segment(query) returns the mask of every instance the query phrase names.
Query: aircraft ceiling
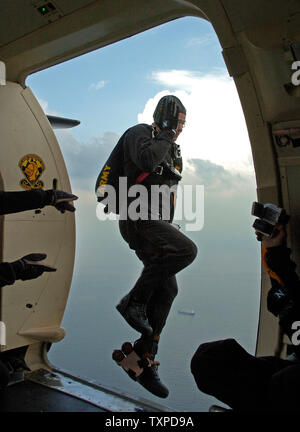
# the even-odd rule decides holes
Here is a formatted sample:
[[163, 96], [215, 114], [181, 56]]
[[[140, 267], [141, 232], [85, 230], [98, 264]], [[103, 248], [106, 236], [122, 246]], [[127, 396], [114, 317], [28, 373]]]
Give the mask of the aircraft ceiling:
[[[94, 2], [94, 0], [60, 0], [56, 1], [24, 0], [18, 0], [14, 1], [8, 0], [2, 0], [0, 3], [0, 46], [5, 45], [16, 40], [41, 28], [46, 26], [50, 23], [79, 9], [89, 4]], [[47, 8], [48, 3], [53, 4], [55, 9], [52, 11], [50, 4]], [[42, 9], [44, 6], [45, 10]]]
[[216, 30], [223, 49], [236, 45], [235, 36], [242, 31], [254, 45], [266, 48], [281, 46], [283, 36], [290, 40], [300, 39], [299, 17], [300, 11], [300, 0], [285, 1], [279, 0], [266, 1], [254, 0], [124, 0], [0, 0], [0, 60], [6, 63], [8, 80], [17, 81], [24, 85], [26, 77], [31, 73], [61, 62], [101, 47], [176, 18], [187, 16], [196, 16], [209, 19]]

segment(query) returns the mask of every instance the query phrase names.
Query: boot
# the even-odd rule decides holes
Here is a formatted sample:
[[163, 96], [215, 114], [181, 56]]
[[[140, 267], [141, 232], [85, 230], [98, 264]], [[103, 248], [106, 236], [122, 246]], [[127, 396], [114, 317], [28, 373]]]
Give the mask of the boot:
[[128, 294], [128, 295], [124, 297], [116, 307], [116, 308], [125, 319], [130, 326], [140, 333], [146, 337], [151, 337], [153, 332], [152, 328], [149, 323], [146, 315], [146, 311], [147, 305], [140, 303], [136, 301]]
[[158, 341], [153, 340], [153, 338], [149, 339], [141, 338], [134, 343], [134, 349], [140, 357], [145, 356], [149, 358], [152, 365], [144, 368], [143, 373], [136, 380], [147, 390], [158, 397], [162, 398], [166, 398], [168, 396], [169, 392], [168, 388], [162, 383], [158, 374], [158, 369], [159, 363], [154, 360], [157, 352], [158, 346]]

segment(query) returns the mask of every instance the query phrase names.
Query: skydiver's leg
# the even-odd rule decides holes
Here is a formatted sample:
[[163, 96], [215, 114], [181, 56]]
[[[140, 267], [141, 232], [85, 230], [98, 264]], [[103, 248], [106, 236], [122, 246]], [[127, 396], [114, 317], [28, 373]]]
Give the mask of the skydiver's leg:
[[[123, 237], [129, 244], [132, 249], [135, 249], [137, 255], [144, 264], [144, 268], [137, 282], [129, 294], [123, 298], [117, 308], [129, 324], [138, 331], [146, 335], [152, 335], [152, 329], [147, 318], [146, 309], [153, 295], [157, 292], [158, 298], [162, 295], [163, 302], [157, 314], [158, 317], [162, 312], [166, 317], [158, 320], [159, 326], [163, 326], [170, 309], [177, 287], [174, 282], [169, 285], [166, 283], [168, 279], [190, 264], [196, 257], [197, 249], [194, 243], [170, 224], [164, 221], [151, 221], [137, 221], [135, 224], [131, 221], [120, 221], [120, 230]], [[153, 311], [155, 302], [155, 297], [150, 307]]]
[[176, 279], [176, 276], [170, 276], [165, 283], [164, 287], [159, 290], [155, 290], [147, 306], [147, 316], [150, 324], [153, 329], [153, 335], [159, 336], [166, 323], [167, 318], [169, 314], [172, 304], [178, 292], [178, 287]]
[[[120, 303], [117, 308], [131, 326], [142, 333], [142, 337], [135, 343], [135, 351], [141, 355], [147, 355], [153, 362], [157, 351], [159, 336], [161, 331], [164, 326], [172, 304], [178, 290], [175, 274], [191, 263], [196, 257], [197, 249], [193, 242], [167, 222], [159, 221], [139, 221], [135, 223], [128, 221], [120, 221], [120, 230], [123, 237], [136, 252], [137, 256], [144, 263], [144, 268], [140, 277], [131, 291]], [[153, 393], [162, 397], [167, 397], [168, 389], [161, 381], [158, 374], [157, 366], [154, 362], [151, 367], [145, 369], [139, 379], [139, 383]], [[140, 305], [144, 305], [144, 313], [140, 310]]]
[[168, 288], [167, 280], [192, 263], [197, 254], [197, 247], [190, 239], [167, 222], [161, 220], [157, 221], [148, 220], [150, 221], [137, 221], [137, 225], [138, 242], [136, 250], [136, 254], [144, 262], [144, 268], [140, 277], [130, 293], [144, 303], [148, 303], [154, 292]]

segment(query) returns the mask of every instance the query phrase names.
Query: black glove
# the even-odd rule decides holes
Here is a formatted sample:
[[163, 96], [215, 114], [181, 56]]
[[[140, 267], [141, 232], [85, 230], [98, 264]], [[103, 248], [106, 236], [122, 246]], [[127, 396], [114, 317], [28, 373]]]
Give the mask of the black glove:
[[77, 196], [63, 191], [52, 189], [47, 191], [51, 198], [50, 205], [52, 205], [63, 214], [66, 210], [71, 212], [75, 212], [75, 208], [71, 202], [72, 201], [76, 200], [79, 198]]
[[44, 272], [52, 272], [56, 271], [56, 268], [46, 265], [40, 262], [45, 259], [48, 255], [41, 253], [34, 253], [27, 255], [20, 259], [12, 263], [11, 264], [13, 268], [16, 275], [16, 279], [20, 279], [24, 281], [27, 280], [34, 279], [40, 276]]
[[178, 113], [179, 115], [178, 107], [174, 100], [164, 104], [162, 108], [161, 120], [159, 125], [160, 129], [165, 130], [169, 130], [173, 132], [175, 134], [177, 128], [178, 122]]

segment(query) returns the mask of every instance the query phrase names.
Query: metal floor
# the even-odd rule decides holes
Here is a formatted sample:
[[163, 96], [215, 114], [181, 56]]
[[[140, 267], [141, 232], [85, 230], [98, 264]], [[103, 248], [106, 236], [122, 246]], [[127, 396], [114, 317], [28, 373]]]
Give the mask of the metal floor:
[[0, 412], [164, 412], [175, 411], [172, 409], [144, 399], [134, 398], [120, 391], [109, 389], [90, 380], [87, 380], [64, 371], [56, 369], [49, 371], [44, 369], [40, 369], [33, 372], [24, 374], [18, 377], [4, 390], [0, 392]]
[[71, 396], [54, 390], [33, 382], [25, 380], [25, 381], [12, 385], [8, 387], [0, 393], [0, 412], [104, 412], [104, 410], [89, 403]]

